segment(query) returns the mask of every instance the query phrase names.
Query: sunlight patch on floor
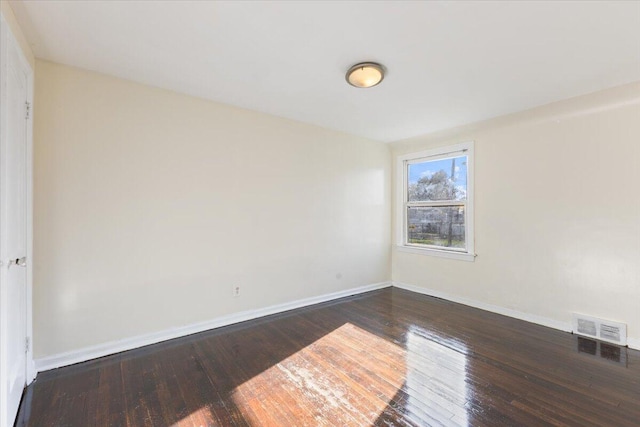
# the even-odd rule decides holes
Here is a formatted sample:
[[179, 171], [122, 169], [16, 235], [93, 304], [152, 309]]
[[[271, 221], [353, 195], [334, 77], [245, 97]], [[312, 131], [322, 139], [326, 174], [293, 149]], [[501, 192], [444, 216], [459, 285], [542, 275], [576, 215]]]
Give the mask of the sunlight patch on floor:
[[197, 410], [198, 411], [193, 412], [179, 421], [171, 425], [171, 427], [209, 427], [211, 424], [211, 420], [215, 419], [211, 410], [206, 406], [204, 406]]
[[[435, 332], [411, 326], [405, 336], [405, 348], [349, 323], [345, 324], [236, 387], [230, 393], [238, 413], [250, 426], [287, 425], [365, 426], [394, 419], [399, 415], [419, 425], [428, 422], [465, 426], [470, 423], [467, 405], [473, 395], [467, 383], [467, 348], [462, 342], [439, 335]], [[216, 417], [206, 405], [176, 423], [172, 427], [194, 427], [205, 426]]]
[[353, 325], [347, 323], [237, 387], [233, 393], [235, 403], [247, 417], [247, 421], [254, 425], [370, 425], [380, 416], [404, 384], [406, 371], [405, 352], [401, 347]]

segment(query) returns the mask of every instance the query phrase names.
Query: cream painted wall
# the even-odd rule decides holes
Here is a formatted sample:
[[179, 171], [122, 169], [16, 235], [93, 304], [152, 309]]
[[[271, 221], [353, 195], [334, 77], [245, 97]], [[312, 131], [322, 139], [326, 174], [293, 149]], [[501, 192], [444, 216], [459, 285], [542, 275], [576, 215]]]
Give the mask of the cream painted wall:
[[[388, 146], [324, 129], [198, 99], [52, 63], [37, 61], [35, 127], [35, 244], [34, 323], [35, 356], [39, 358], [239, 312], [387, 280], [389, 276], [390, 188], [394, 157], [414, 151], [471, 140], [476, 142], [476, 260], [472, 263], [392, 251], [392, 280], [568, 324], [573, 311], [628, 323], [630, 339], [640, 340], [640, 196], [633, 186], [640, 181], [640, 82], [477, 124], [391, 144], [392, 157]], [[230, 296], [235, 283], [242, 287], [240, 298]]]
[[0, 10], [10, 28], [12, 33], [18, 42], [25, 57], [32, 69], [34, 69], [35, 63], [35, 59], [30, 46], [25, 37], [19, 24], [18, 24], [12, 9], [7, 0], [2, 0], [0, 3]]
[[[38, 60], [36, 70], [35, 151], [35, 210], [34, 337], [36, 358], [206, 320], [223, 315], [390, 280], [390, 153], [387, 145], [300, 123], [197, 99], [91, 72]], [[241, 297], [232, 298], [232, 286], [241, 285]]]
[[475, 232], [477, 257], [474, 263], [392, 251], [392, 280], [463, 298], [565, 323], [570, 323], [572, 311], [628, 323], [628, 336], [640, 344], [640, 192], [637, 188], [640, 183], [640, 82], [474, 125], [392, 144], [392, 157], [412, 152], [471, 140], [475, 141]]

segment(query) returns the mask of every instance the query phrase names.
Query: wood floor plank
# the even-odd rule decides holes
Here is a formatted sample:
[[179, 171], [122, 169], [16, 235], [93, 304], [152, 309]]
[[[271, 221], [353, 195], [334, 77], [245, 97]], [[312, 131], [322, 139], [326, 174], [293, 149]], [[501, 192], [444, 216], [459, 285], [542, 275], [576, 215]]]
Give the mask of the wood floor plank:
[[580, 342], [576, 336], [496, 314], [394, 288], [389, 288], [222, 328], [43, 373], [28, 388], [16, 422], [19, 427], [159, 426], [168, 427], [235, 426], [561, 426], [640, 426], [640, 352], [621, 347], [588, 353], [583, 349], [596, 348], [601, 344]]

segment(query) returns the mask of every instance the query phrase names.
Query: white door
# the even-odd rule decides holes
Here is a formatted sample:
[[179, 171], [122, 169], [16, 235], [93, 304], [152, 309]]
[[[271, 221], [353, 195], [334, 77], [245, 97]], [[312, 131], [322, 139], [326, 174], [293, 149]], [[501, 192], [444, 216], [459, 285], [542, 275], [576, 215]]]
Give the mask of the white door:
[[0, 255], [1, 267], [0, 286], [1, 328], [0, 335], [2, 352], [0, 356], [3, 373], [2, 378], [2, 419], [0, 425], [12, 426], [26, 382], [27, 374], [26, 340], [27, 334], [27, 255], [27, 137], [28, 79], [29, 71], [20, 56], [15, 40], [10, 36], [5, 22], [3, 22], [2, 83], [3, 98], [2, 113], [2, 146], [0, 152]]

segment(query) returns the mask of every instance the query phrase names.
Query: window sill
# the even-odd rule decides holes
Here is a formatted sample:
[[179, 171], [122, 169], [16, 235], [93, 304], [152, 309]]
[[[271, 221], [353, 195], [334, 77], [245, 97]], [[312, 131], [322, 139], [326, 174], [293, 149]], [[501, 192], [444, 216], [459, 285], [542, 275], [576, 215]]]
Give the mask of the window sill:
[[411, 253], [429, 256], [432, 256], [444, 258], [461, 260], [470, 262], [474, 261], [476, 255], [468, 253], [457, 252], [441, 250], [427, 248], [423, 248], [408, 246], [396, 245], [396, 250], [399, 252]]

